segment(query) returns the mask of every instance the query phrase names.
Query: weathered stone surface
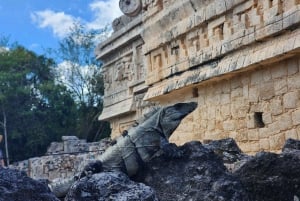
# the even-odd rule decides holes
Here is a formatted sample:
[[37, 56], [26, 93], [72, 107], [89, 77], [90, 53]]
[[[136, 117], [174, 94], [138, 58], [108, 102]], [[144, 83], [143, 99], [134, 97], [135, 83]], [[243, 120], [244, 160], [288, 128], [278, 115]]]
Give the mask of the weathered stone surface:
[[77, 171], [81, 171], [88, 161], [96, 158], [104, 152], [106, 148], [110, 145], [111, 140], [106, 138], [98, 142], [87, 143], [85, 140], [81, 140], [74, 136], [64, 136], [63, 138], [64, 142], [52, 142], [47, 151], [46, 156], [33, 158], [23, 161], [15, 163], [11, 166], [12, 168], [24, 171], [32, 178], [37, 179], [47, 179], [51, 181], [54, 179], [59, 178], [63, 179], [73, 177]]
[[28, 177], [25, 173], [17, 170], [2, 168], [0, 166], [0, 201], [59, 201], [45, 184], [43, 183]]
[[298, 152], [279, 154], [262, 152], [257, 154], [254, 158], [250, 160], [234, 173], [241, 181], [244, 188], [248, 193], [250, 197], [250, 200], [265, 201], [273, 201], [277, 200], [284, 201], [291, 201], [300, 197], [300, 188], [299, 190], [300, 182], [300, 152]]
[[[238, 180], [227, 172], [222, 160], [211, 150], [204, 147], [200, 142], [195, 141], [187, 143], [180, 148], [185, 154], [185, 157], [173, 160], [169, 160], [161, 156], [154, 159], [145, 166], [145, 171], [136, 177], [134, 180], [141, 181], [155, 190], [160, 200], [204, 200], [219, 201], [223, 200], [240, 201], [244, 201], [248, 200], [247, 194], [244, 191]], [[229, 150], [236, 150], [233, 145]], [[213, 143], [210, 147], [214, 147]]]
[[226, 139], [216, 140], [204, 145], [204, 147], [210, 150], [211, 150], [220, 157], [221, 157], [224, 163], [233, 163], [241, 160], [245, 158], [246, 156], [246, 155], [242, 153], [242, 152], [236, 143], [232, 138], [228, 138]]
[[[243, 154], [232, 138], [214, 141], [204, 145], [197, 141], [189, 142], [178, 148], [184, 152], [184, 157], [175, 159], [166, 158], [162, 153], [158, 154], [150, 162], [145, 164], [144, 170], [130, 180], [124, 173], [118, 172], [104, 172], [88, 177], [83, 178], [74, 184], [66, 197], [65, 201], [120, 200], [145, 200], [150, 201], [155, 200], [174, 200], [178, 201], [185, 200], [236, 201], [288, 201], [297, 200], [300, 196], [300, 192], [299, 188], [300, 184], [300, 142], [296, 140], [287, 140], [285, 147], [283, 149], [285, 153], [279, 154], [262, 152], [252, 157]], [[223, 163], [229, 162], [233, 165], [237, 166], [233, 168], [232, 173], [227, 171]], [[228, 158], [228, 154], [235, 156]]]
[[[271, 144], [271, 151], [278, 152], [283, 144], [275, 143], [273, 138], [268, 142], [270, 136], [277, 134], [272, 124], [280, 122], [277, 117], [286, 114], [293, 117], [294, 128], [282, 122], [279, 129], [285, 132], [300, 126], [296, 112], [299, 108], [299, 47], [299, 29], [300, 1], [293, 0], [279, 1], [263, 0], [259, 1], [249, 0], [183, 0], [179, 1], [171, 0], [143, 0], [143, 9], [140, 15], [136, 17], [129, 23], [125, 23], [109, 38], [99, 45], [96, 52], [97, 58], [104, 62], [103, 71], [105, 83], [104, 111], [99, 118], [111, 121], [113, 138], [117, 136], [135, 122], [149, 107], [139, 107], [144, 104], [134, 104], [135, 97], [143, 95], [139, 102], [152, 102], [161, 105], [165, 105], [183, 101], [198, 100], [199, 105], [204, 101], [204, 106], [209, 112], [210, 126], [188, 130], [190, 137], [182, 136], [182, 130], [177, 131], [173, 141], [178, 144], [182, 144], [190, 140], [218, 139], [240, 133], [250, 129], [258, 129], [252, 120], [247, 122], [247, 115], [254, 115], [249, 113], [249, 105], [258, 104], [265, 104], [261, 109], [253, 112], [262, 112], [265, 128], [259, 128], [258, 132], [250, 131], [248, 145], [243, 146], [243, 151], [247, 150], [254, 154], [254, 150], [259, 151], [261, 138], [258, 134], [263, 134], [264, 148]], [[201, 111], [190, 120], [189, 124], [197, 124], [202, 117]], [[222, 85], [227, 91], [221, 91], [217, 89], [217, 85]], [[218, 111], [218, 107], [224, 108], [226, 103], [226, 110]], [[116, 20], [114, 25], [122, 24], [120, 20]], [[241, 79], [248, 79], [248, 82], [241, 82]], [[246, 143], [244, 139], [237, 144]], [[232, 87], [225, 85], [229, 82]], [[137, 88], [144, 88], [140, 92]], [[263, 133], [261, 129], [268, 132]]]
[[127, 175], [121, 172], [102, 172], [104, 173], [94, 174], [90, 178], [86, 177], [75, 183], [71, 188], [68, 194], [65, 199], [65, 201], [105, 201], [109, 200], [128, 201], [141, 201], [139, 200], [148, 201], [158, 201], [157, 197], [154, 190], [147, 186], [141, 183], [137, 183], [130, 180]]

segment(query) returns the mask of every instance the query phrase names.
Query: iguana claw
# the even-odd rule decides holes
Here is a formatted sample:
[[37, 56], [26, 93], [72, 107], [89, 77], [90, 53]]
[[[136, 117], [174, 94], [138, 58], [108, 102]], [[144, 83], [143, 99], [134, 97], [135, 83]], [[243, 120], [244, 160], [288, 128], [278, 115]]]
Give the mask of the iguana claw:
[[85, 166], [83, 171], [79, 174], [78, 179], [80, 179], [87, 176], [87, 177], [91, 177], [93, 174], [98, 173], [102, 171], [102, 165], [101, 161], [96, 160], [98, 161], [92, 162], [90, 163]]

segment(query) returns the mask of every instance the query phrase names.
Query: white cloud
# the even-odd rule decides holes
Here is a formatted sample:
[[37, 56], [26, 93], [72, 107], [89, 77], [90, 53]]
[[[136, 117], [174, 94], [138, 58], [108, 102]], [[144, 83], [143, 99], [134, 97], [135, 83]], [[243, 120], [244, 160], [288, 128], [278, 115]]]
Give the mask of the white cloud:
[[40, 28], [50, 28], [53, 32], [56, 37], [62, 38], [66, 36], [75, 22], [80, 22], [85, 25], [87, 29], [99, 29], [103, 28], [108, 25], [111, 25], [112, 21], [116, 18], [122, 15], [119, 6], [119, 0], [96, 0], [89, 4], [89, 7], [92, 13], [93, 18], [90, 22], [83, 19], [69, 15], [63, 12], [56, 12], [48, 9], [42, 11], [38, 11], [31, 13], [31, 18], [34, 23]]
[[89, 6], [95, 17], [93, 21], [86, 24], [88, 28], [93, 29], [98, 29], [102, 28], [108, 24], [112, 24], [110, 23], [116, 18], [122, 15], [122, 14], [119, 7], [119, 0], [110, 0], [106, 1], [102, 0], [97, 0], [90, 4], [89, 5]]
[[70, 29], [79, 19], [72, 16], [64, 13], [65, 12], [55, 12], [51, 10], [45, 10], [43, 11], [38, 11], [31, 13], [31, 18], [33, 22], [37, 24], [40, 28], [51, 28], [55, 36], [62, 38], [66, 36], [70, 31]]

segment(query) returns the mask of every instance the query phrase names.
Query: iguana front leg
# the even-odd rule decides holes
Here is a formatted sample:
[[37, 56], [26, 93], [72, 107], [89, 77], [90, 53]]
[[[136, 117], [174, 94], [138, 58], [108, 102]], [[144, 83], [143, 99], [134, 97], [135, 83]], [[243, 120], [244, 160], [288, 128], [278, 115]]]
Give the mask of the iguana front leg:
[[82, 178], [86, 176], [101, 172], [102, 170], [103, 172], [102, 163], [102, 162], [98, 160], [95, 161], [90, 163], [85, 166], [83, 170], [79, 175], [80, 176], [75, 177], [75, 180]]
[[173, 143], [169, 143], [169, 141], [165, 138], [161, 137], [160, 142], [160, 147], [166, 157], [171, 158], [178, 158], [182, 157], [184, 153], [183, 151], [179, 149], [177, 145]]

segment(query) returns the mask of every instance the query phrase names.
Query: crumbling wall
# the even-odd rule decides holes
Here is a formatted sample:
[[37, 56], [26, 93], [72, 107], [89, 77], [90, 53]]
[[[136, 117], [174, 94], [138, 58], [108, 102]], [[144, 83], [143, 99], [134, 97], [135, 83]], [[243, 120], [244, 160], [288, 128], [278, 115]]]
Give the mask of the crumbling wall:
[[29, 177], [36, 179], [47, 179], [52, 180], [58, 178], [69, 178], [82, 171], [84, 166], [89, 162], [99, 157], [109, 145], [110, 141], [105, 139], [99, 142], [88, 143], [84, 140], [80, 140], [74, 136], [62, 136], [62, 142], [52, 142], [45, 156], [33, 158], [13, 164], [11, 167], [21, 170], [26, 172]]

